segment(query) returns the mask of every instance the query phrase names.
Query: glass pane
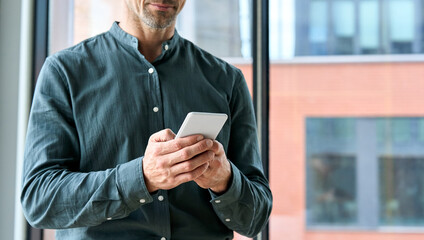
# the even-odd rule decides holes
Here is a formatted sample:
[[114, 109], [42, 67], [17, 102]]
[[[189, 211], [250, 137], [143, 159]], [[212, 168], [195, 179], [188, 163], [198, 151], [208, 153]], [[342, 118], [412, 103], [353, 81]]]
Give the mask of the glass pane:
[[[385, 1], [373, 0], [301, 0], [297, 1], [291, 0], [270, 0], [270, 17], [270, 32], [271, 60], [289, 60], [301, 56], [359, 55], [364, 54], [370, 55], [393, 54], [410, 54], [423, 53], [423, 36], [424, 22], [423, 14], [420, 10], [424, 4], [422, 0], [389, 0]], [[282, 45], [284, 38], [295, 39], [293, 44]], [[287, 9], [294, 9], [292, 13], [286, 14]]]
[[[384, 54], [399, 49], [405, 53], [406, 45], [393, 45], [390, 28], [402, 25], [406, 28], [394, 34], [412, 49], [421, 49], [422, 12], [423, 0], [390, 1], [368, 0], [293, 0], [294, 26], [292, 33], [284, 33], [281, 27], [291, 21], [282, 17], [284, 1], [270, 1], [270, 52], [272, 58], [270, 72], [270, 180], [274, 201], [270, 224], [270, 240], [283, 239], [288, 240], [308, 239], [349, 240], [366, 239], [383, 240], [387, 239], [412, 240], [422, 237], [424, 211], [422, 210], [424, 181], [421, 177], [424, 165], [424, 124], [421, 100], [424, 81], [416, 76], [424, 76], [423, 64], [419, 62], [406, 62], [401, 64], [385, 63], [371, 63], [351, 64], [320, 62], [310, 64], [293, 61], [277, 61], [285, 56], [281, 52], [290, 51], [277, 44], [275, 39], [282, 39], [286, 36], [295, 36], [291, 49], [295, 55], [286, 59], [308, 56], [336, 53], [340, 43], [342, 38], [351, 38], [353, 42], [345, 41], [354, 54]], [[400, 21], [404, 13], [409, 15]]]
[[424, 176], [422, 173], [424, 169], [424, 143], [421, 138], [420, 133], [422, 118], [396, 118], [380, 120], [379, 126], [379, 136], [381, 133], [379, 144], [383, 150], [380, 154], [379, 161], [379, 175], [381, 184], [380, 193], [380, 220], [382, 225], [405, 226], [421, 226], [424, 221], [424, 210], [423, 206], [424, 198]]
[[334, 54], [354, 54], [354, 48], [355, 18], [355, 14], [354, 3], [351, 1], [342, 1], [341, 0], [333, 2], [333, 13], [334, 33], [334, 45], [332, 49]]
[[327, 54], [327, 37], [328, 33], [327, 14], [327, 1], [312, 1], [310, 7], [310, 20], [309, 24], [310, 28], [309, 34], [310, 46], [310, 52], [316, 55], [322, 55]]
[[[184, 9], [179, 19], [177, 28], [180, 33], [188, 39], [194, 42], [199, 46], [209, 51], [216, 56], [225, 57], [241, 57], [250, 58], [250, 30], [251, 26], [250, 21], [250, 8], [249, 1], [219, 1], [198, 0], [194, 1], [187, 1]], [[218, 12], [221, 14], [216, 14]]]
[[270, 27], [269, 25], [270, 39], [270, 59], [274, 60], [283, 59], [289, 59], [294, 57], [295, 51], [294, 39], [295, 39], [294, 32], [295, 34], [295, 2], [292, 0], [270, 0], [269, 3], [271, 7], [269, 8], [270, 14], [269, 18]]
[[[216, 1], [204, 0], [197, 0], [195, 1], [187, 1], [183, 10], [177, 19], [177, 23], [176, 28], [181, 36], [193, 42], [202, 48], [218, 57], [222, 58], [231, 64], [242, 70], [249, 88], [252, 89], [252, 63], [251, 56], [252, 0], [246, 0]], [[108, 0], [64, 0], [60, 1], [50, 1], [49, 42], [49, 55], [71, 46], [96, 35], [109, 30], [114, 21], [118, 21], [122, 18], [120, 9], [125, 3], [124, 1]], [[54, 230], [45, 230], [44, 240], [54, 239]], [[236, 234], [235, 239], [239, 240], [250, 239]]]
[[333, 18], [335, 35], [338, 36], [348, 37], [352, 37], [354, 33], [355, 29], [354, 12], [354, 3], [351, 1], [335, 1], [333, 4]]
[[414, 0], [391, 0], [389, 6], [389, 11], [390, 21], [389, 19], [390, 26], [389, 30], [390, 34], [390, 40], [392, 48], [392, 53], [410, 53], [413, 51], [414, 27], [415, 16], [414, 11]]
[[360, 48], [362, 54], [372, 54], [378, 52], [379, 44], [379, 8], [377, 0], [363, 0], [358, 4], [360, 4], [359, 8], [359, 26]]
[[356, 222], [357, 209], [356, 196], [356, 156], [355, 152], [356, 146], [356, 134], [351, 130], [355, 129], [355, 122], [351, 119], [321, 119], [307, 118], [306, 135], [307, 173], [307, 219], [308, 225], [348, 225]]
[[70, 13], [73, 14], [73, 25], [74, 39], [73, 44], [76, 44], [88, 38], [109, 30], [114, 20], [115, 21], [119, 21], [121, 18], [119, 9], [121, 8], [125, 1], [107, 0], [92, 0], [88, 1], [84, 0], [73, 0], [74, 4], [74, 11]]
[[[375, 227], [371, 221], [365, 222], [358, 222], [356, 216], [361, 213], [356, 211], [358, 207], [363, 209], [368, 207], [357, 204], [356, 185], [357, 175], [371, 183], [373, 176], [367, 175], [364, 169], [356, 167], [362, 165], [358, 161], [374, 162], [379, 165], [375, 170], [379, 176], [379, 202], [380, 216], [379, 225], [410, 226], [419, 226], [424, 220], [424, 210], [421, 206], [424, 201], [424, 178], [420, 174], [424, 167], [424, 142], [420, 138], [421, 118], [307, 118], [306, 125], [307, 183], [307, 225], [330, 226], [355, 225], [365, 227]], [[366, 128], [366, 136], [364, 139], [356, 136], [365, 130], [367, 124], [372, 127]], [[373, 136], [376, 136], [376, 141], [372, 141]], [[368, 156], [367, 160], [360, 157]], [[366, 186], [371, 188], [372, 184]], [[363, 189], [359, 189], [360, 194]]]

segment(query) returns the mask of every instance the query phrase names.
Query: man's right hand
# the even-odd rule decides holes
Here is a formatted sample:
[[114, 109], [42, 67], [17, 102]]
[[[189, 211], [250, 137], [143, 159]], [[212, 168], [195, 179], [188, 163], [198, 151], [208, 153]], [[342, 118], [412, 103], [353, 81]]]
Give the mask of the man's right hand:
[[166, 190], [174, 188], [183, 183], [191, 181], [202, 175], [206, 171], [209, 166], [209, 162], [214, 159], [214, 154], [211, 150], [213, 145], [213, 141], [209, 139], [204, 139], [202, 135], [196, 135], [175, 139], [175, 134], [169, 129], [165, 129], [154, 134], [150, 137], [143, 160], [143, 172], [146, 185], [149, 192], [153, 192], [161, 189]]

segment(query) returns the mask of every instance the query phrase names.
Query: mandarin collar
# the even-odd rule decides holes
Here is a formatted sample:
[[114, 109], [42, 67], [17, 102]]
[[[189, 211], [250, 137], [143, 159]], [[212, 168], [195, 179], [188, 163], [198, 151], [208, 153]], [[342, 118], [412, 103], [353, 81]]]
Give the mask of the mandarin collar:
[[[119, 23], [120, 22], [115, 21], [109, 31], [117, 40], [121, 42], [134, 48], [138, 49], [138, 39], [135, 37], [129, 34], [120, 28]], [[172, 49], [176, 47], [180, 37], [176, 29], [175, 28], [174, 35], [170, 40], [168, 40], [163, 42], [162, 44], [162, 48], [168, 50], [168, 49]]]

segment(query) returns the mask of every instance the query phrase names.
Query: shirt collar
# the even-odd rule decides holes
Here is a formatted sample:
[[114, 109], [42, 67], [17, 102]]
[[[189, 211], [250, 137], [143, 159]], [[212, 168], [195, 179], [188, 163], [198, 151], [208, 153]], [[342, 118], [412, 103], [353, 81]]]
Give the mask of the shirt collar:
[[[134, 48], [138, 49], [138, 39], [135, 37], [129, 34], [120, 28], [119, 23], [120, 22], [114, 22], [109, 32], [119, 41]], [[174, 34], [174, 35], [171, 39], [164, 42], [162, 44], [163, 53], [170, 50], [175, 48], [180, 38], [179, 34], [178, 33], [175, 29]]]

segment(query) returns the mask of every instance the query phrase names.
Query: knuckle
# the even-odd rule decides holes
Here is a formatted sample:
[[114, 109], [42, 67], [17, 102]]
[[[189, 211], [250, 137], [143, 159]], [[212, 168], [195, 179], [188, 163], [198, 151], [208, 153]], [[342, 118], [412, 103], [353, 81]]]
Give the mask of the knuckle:
[[152, 152], [154, 156], [159, 156], [160, 154], [160, 149], [156, 147], [153, 147]]
[[161, 169], [165, 169], [166, 168], [166, 164], [165, 161], [157, 161], [157, 168]]
[[201, 144], [198, 145], [198, 149], [197, 149], [199, 152], [204, 151], [207, 147], [207, 142], [206, 141], [202, 141]]
[[164, 133], [168, 136], [170, 136], [174, 135], [173, 131], [171, 129], [167, 128], [168, 129], [164, 129]]
[[156, 134], [157, 133], [153, 134], [149, 137], [149, 142], [153, 142], [155, 138]]
[[183, 170], [186, 172], [188, 172], [192, 170], [192, 166], [193, 167], [191, 162], [186, 162], [184, 163], [183, 164]]
[[180, 155], [182, 159], [189, 159], [190, 158], [190, 154], [188, 150], [184, 149], [183, 151], [182, 149]]
[[174, 141], [174, 147], [178, 150], [179, 150], [183, 149], [183, 145], [182, 144], [180, 141]]

